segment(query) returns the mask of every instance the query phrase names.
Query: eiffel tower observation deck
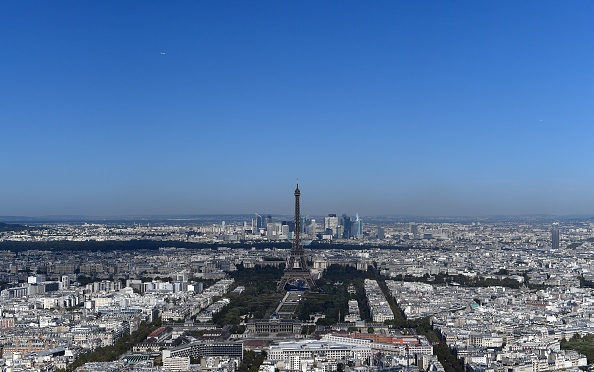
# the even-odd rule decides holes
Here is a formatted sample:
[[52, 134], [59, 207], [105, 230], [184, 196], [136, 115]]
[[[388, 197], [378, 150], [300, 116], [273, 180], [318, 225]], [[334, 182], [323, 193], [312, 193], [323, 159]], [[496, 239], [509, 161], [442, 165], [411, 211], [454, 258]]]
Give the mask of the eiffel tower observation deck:
[[278, 291], [287, 290], [285, 291], [296, 290], [310, 290], [316, 287], [305, 259], [303, 246], [301, 241], [300, 210], [300, 191], [297, 183], [297, 185], [295, 192], [295, 213], [294, 220], [295, 224], [294, 231], [294, 237], [289, 258], [283, 276], [279, 282], [277, 288]]

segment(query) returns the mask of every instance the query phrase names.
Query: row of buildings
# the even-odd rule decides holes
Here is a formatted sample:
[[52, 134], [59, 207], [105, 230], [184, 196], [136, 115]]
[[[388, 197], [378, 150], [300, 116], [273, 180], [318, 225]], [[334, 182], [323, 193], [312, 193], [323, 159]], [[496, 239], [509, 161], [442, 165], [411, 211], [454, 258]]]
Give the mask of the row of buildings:
[[549, 287], [540, 290], [516, 289], [501, 287], [470, 287], [389, 281], [387, 285], [392, 295], [408, 317], [431, 317], [433, 324], [466, 365], [469, 371], [556, 371], [587, 366], [586, 357], [573, 351], [561, 350], [560, 345], [561, 340], [568, 339], [577, 333], [581, 335], [594, 334], [594, 293], [592, 289], [565, 286]]

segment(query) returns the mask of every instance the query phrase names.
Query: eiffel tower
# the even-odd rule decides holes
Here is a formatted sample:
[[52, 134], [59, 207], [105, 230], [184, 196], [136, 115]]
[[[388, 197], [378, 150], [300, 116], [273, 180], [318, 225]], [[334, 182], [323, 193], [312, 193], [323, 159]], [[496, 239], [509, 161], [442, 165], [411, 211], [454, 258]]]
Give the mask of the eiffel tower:
[[297, 185], [294, 196], [295, 195], [294, 237], [290, 254], [283, 276], [279, 282], [277, 287], [277, 291], [286, 290], [310, 290], [316, 287], [311, 275], [304, 255], [304, 250], [301, 241], [300, 235], [301, 231], [300, 222], [300, 191], [297, 183]]

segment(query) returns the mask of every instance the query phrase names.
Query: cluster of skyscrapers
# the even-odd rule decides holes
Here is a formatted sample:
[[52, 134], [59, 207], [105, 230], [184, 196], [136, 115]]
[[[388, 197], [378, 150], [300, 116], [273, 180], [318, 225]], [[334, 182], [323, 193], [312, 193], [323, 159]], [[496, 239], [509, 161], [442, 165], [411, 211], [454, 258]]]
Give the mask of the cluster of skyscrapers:
[[324, 218], [324, 232], [326, 235], [331, 234], [335, 238], [345, 238], [343, 239], [357, 238], [361, 237], [363, 233], [363, 221], [359, 217], [357, 213], [354, 219], [344, 213], [340, 218], [335, 215], [337, 214], [330, 214]]
[[[356, 213], [355, 218], [344, 213], [340, 218], [335, 214], [328, 214], [323, 220], [323, 224], [310, 216], [300, 217], [300, 223], [301, 233], [312, 239], [355, 239], [360, 238], [363, 234], [363, 222]], [[286, 238], [291, 239], [294, 233], [295, 225], [295, 221], [274, 221], [271, 215], [264, 215], [256, 214], [252, 219], [251, 234], [266, 236], [270, 238]]]

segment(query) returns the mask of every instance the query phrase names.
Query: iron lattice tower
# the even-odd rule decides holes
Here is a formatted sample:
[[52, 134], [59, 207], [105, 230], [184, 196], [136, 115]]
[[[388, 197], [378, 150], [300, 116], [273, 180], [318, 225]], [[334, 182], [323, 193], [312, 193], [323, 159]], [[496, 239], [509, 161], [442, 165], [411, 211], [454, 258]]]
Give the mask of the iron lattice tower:
[[304, 249], [301, 242], [300, 209], [300, 191], [297, 183], [297, 186], [294, 194], [295, 196], [294, 237], [288, 261], [283, 276], [280, 281], [277, 288], [278, 291], [284, 290], [288, 286], [293, 286], [297, 289], [302, 286], [305, 289], [313, 289], [315, 285], [310, 273], [304, 254]]

